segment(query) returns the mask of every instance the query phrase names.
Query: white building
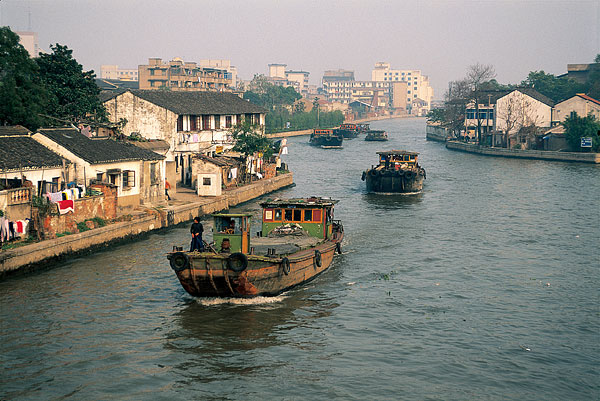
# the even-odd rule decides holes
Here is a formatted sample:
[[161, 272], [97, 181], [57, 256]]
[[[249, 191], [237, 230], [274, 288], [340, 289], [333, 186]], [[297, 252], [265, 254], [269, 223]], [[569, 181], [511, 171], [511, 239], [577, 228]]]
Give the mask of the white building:
[[422, 75], [421, 70], [400, 70], [392, 69], [390, 63], [384, 62], [377, 62], [372, 72], [372, 81], [381, 82], [405, 82], [408, 84], [407, 95], [407, 103], [411, 104], [414, 100], [419, 99], [423, 100], [426, 104], [425, 109], [430, 110], [434, 95], [433, 89], [430, 85], [428, 76]]
[[576, 95], [559, 103], [555, 106], [552, 119], [554, 123], [558, 123], [563, 122], [566, 118], [570, 116], [572, 112], [576, 112], [578, 116], [583, 117], [590, 115], [595, 116], [597, 120], [600, 120], [600, 101], [592, 98], [584, 94], [576, 94]]
[[309, 77], [310, 73], [305, 71], [286, 70], [287, 64], [278, 64], [274, 63], [268, 65], [269, 69], [269, 75], [268, 77], [269, 81], [276, 85], [283, 86], [292, 86], [301, 94], [306, 97], [308, 95], [309, 81]]
[[32, 32], [26, 31], [28, 32], [15, 32], [19, 37], [19, 43], [28, 51], [29, 55], [33, 58], [37, 57], [40, 51], [38, 39], [38, 35], [36, 32]]
[[230, 74], [231, 78], [232, 85], [236, 87], [238, 86], [238, 71], [236, 66], [232, 66], [230, 60], [220, 59], [204, 59], [199, 61], [198, 66], [202, 68], [208, 68], [224, 70]]
[[127, 80], [128, 81], [138, 81], [138, 69], [121, 69], [116, 65], [101, 65], [101, 78], [104, 79]]

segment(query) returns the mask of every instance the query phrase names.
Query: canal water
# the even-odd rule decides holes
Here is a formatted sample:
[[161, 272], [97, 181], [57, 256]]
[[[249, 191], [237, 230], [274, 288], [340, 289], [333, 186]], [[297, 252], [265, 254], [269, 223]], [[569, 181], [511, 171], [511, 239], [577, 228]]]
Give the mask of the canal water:
[[[355, 400], [438, 399], [599, 400], [600, 322], [599, 306], [600, 168], [594, 165], [485, 157], [448, 151], [443, 144], [425, 141], [425, 122], [421, 119], [398, 119], [371, 123], [372, 127], [389, 131], [388, 143], [364, 142], [361, 137], [345, 142], [342, 150], [310, 148], [307, 137], [290, 138], [288, 162], [298, 186], [278, 192], [276, 196], [330, 196], [339, 200], [335, 217], [343, 220], [346, 234], [342, 253], [328, 271], [306, 286], [275, 297], [250, 300], [193, 299], [184, 292], [164, 256], [174, 245], [188, 245], [188, 226], [150, 235], [146, 239], [66, 262], [53, 269], [0, 283], [0, 400], [118, 399], [209, 400]], [[420, 164], [428, 170], [423, 194], [411, 198], [366, 195], [360, 172], [376, 163], [376, 150], [405, 149], [420, 152]], [[250, 202], [235, 210], [259, 212], [258, 202]]]

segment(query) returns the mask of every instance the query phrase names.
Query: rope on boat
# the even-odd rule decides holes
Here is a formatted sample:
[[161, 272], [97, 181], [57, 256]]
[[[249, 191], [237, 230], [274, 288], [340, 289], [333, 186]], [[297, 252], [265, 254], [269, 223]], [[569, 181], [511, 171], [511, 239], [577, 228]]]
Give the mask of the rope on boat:
[[206, 263], [207, 271], [209, 278], [211, 284], [216, 293], [217, 297], [219, 294], [219, 293], [217, 288], [215, 284], [213, 279], [212, 272], [209, 262], [209, 260], [210, 259], [206, 258]]
[[230, 283], [230, 281], [228, 275], [228, 270], [226, 266], [222, 263], [223, 268], [223, 272], [226, 283], [233, 296], [234, 294], [234, 292]]

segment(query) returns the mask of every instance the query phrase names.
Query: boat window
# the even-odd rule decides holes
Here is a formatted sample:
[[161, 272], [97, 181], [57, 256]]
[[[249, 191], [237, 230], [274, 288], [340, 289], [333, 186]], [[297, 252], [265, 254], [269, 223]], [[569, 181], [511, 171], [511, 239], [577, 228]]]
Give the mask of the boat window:
[[302, 210], [300, 209], [294, 209], [293, 212], [293, 221], [297, 222], [301, 222], [302, 220]]
[[241, 225], [241, 218], [235, 218], [233, 217], [229, 218], [225, 217], [223, 218], [219, 218], [217, 222], [217, 229], [219, 233], [232, 234], [237, 234], [241, 233], [240, 229]]
[[284, 220], [287, 221], [293, 221], [292, 214], [292, 209], [285, 209]]
[[321, 216], [321, 212], [323, 212], [319, 209], [314, 209], [312, 213], [313, 222], [321, 222], [322, 217]]
[[282, 210], [280, 209], [275, 209], [274, 214], [274, 221], [281, 221], [282, 219]]
[[312, 221], [312, 209], [306, 209], [308, 210], [304, 210], [304, 221], [308, 222]]

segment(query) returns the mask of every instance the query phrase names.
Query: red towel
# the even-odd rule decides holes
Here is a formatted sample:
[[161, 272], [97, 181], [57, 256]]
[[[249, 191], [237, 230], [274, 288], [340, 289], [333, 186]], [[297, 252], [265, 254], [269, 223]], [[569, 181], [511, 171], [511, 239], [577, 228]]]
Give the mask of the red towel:
[[17, 233], [22, 234], [24, 233], [23, 224], [23, 222], [21, 221], [17, 221], [16, 224], [17, 229]]
[[72, 200], [62, 200], [64, 201], [60, 201], [56, 202], [58, 206], [59, 212], [61, 214], [65, 214], [69, 212], [69, 211], [74, 212], [74, 201]]

